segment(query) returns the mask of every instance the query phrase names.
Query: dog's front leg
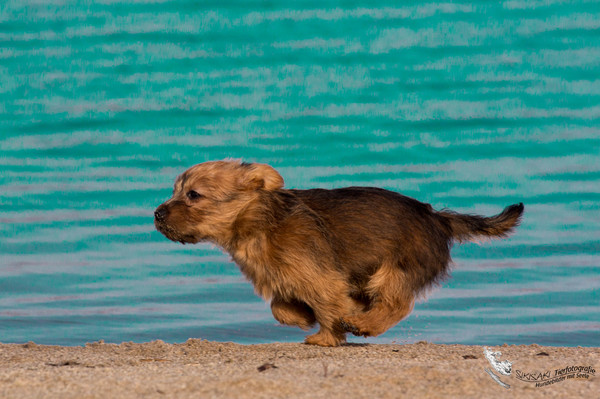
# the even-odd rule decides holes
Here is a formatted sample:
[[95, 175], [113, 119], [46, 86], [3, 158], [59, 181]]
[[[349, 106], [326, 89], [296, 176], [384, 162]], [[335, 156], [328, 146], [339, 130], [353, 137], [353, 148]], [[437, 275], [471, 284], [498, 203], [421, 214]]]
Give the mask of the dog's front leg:
[[356, 302], [348, 295], [349, 289], [346, 284], [338, 280], [324, 278], [322, 281], [328, 282], [327, 287], [323, 287], [315, 292], [313, 297], [305, 299], [309, 306], [313, 309], [316, 320], [319, 324], [320, 328], [318, 332], [306, 337], [305, 343], [322, 346], [337, 346], [346, 341], [346, 332], [341, 323], [342, 317], [355, 312], [357, 307]]
[[281, 298], [276, 296], [273, 299], [271, 303], [271, 308], [274, 318], [282, 324], [288, 325], [297, 326], [305, 330], [307, 330], [314, 326], [316, 320], [314, 312], [306, 303], [296, 300], [286, 301]]
[[327, 326], [321, 325], [320, 329], [317, 333], [310, 335], [305, 338], [305, 342], [306, 344], [322, 346], [329, 347], [333, 347], [338, 346], [346, 341], [346, 333], [339, 324], [332, 326]]

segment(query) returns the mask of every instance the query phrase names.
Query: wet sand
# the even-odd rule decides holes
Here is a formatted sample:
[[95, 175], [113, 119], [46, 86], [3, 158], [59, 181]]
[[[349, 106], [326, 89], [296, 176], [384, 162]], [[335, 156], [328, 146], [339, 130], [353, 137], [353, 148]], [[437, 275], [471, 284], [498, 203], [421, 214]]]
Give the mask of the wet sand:
[[[596, 370], [600, 369], [600, 348], [541, 347], [537, 345], [492, 347], [503, 354], [497, 358], [512, 362], [511, 376], [505, 376], [493, 370], [494, 374], [511, 388], [501, 387], [484, 369], [492, 369], [480, 346], [440, 345], [422, 342], [402, 345], [352, 344], [336, 348], [323, 348], [293, 343], [245, 345], [191, 339], [181, 344], [167, 344], [161, 341], [140, 344], [128, 343], [119, 344], [91, 343], [83, 347], [44, 346], [33, 344], [0, 344], [0, 398], [292, 398], [397, 398], [401, 397], [460, 398], [466, 397], [589, 398], [598, 397], [600, 382]], [[536, 377], [541, 374], [548, 384], [537, 388], [536, 383], [518, 380]], [[567, 366], [592, 366], [594, 372], [572, 372]], [[556, 369], [564, 378], [555, 380]]]

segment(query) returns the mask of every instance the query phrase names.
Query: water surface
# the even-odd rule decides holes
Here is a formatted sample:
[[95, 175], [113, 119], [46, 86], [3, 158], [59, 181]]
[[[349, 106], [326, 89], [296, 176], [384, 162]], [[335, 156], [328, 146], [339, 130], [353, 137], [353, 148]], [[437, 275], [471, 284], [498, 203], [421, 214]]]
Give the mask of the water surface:
[[454, 276], [415, 307], [411, 316], [382, 336], [368, 342], [431, 342], [474, 344], [526, 344], [600, 346], [600, 223], [600, 79], [600, 5], [591, 1], [422, 2], [370, 1], [186, 1], [182, 0], [94, 1], [66, 0], [55, 2], [8, 0], [0, 8], [0, 341], [73, 345], [103, 339], [108, 342], [162, 340], [178, 343], [192, 337], [247, 343], [302, 340], [302, 330], [279, 326], [228, 257], [210, 245], [183, 246], [170, 242], [153, 229], [153, 208], [169, 197], [174, 177], [195, 163], [229, 157], [268, 163], [279, 169], [288, 187], [302, 188], [370, 185], [398, 191], [441, 208], [492, 215], [510, 203], [526, 203], [524, 224], [511, 239], [454, 247]]

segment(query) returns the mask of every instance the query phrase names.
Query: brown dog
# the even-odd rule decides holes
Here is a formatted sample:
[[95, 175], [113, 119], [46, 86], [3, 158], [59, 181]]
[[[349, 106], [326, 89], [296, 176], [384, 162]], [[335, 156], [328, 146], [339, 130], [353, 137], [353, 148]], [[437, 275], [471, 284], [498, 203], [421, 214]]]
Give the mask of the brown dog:
[[345, 341], [347, 331], [356, 335], [373, 336], [383, 333], [410, 313], [416, 297], [448, 276], [452, 242], [489, 237], [504, 237], [518, 224], [524, 209], [523, 204], [509, 206], [499, 215], [492, 217], [459, 214], [446, 210], [437, 212], [429, 205], [388, 190], [368, 187], [353, 187], [330, 190], [320, 189], [302, 190], [284, 189], [284, 180], [271, 166], [230, 161], [217, 161], [199, 164], [190, 168], [176, 179], [172, 198], [159, 206], [155, 212], [155, 227], [168, 238], [183, 243], [213, 242], [227, 251], [254, 285], [256, 292], [271, 303], [272, 313], [279, 322], [307, 329], [318, 323], [321, 330], [306, 338], [306, 343], [327, 346], [336, 346]]

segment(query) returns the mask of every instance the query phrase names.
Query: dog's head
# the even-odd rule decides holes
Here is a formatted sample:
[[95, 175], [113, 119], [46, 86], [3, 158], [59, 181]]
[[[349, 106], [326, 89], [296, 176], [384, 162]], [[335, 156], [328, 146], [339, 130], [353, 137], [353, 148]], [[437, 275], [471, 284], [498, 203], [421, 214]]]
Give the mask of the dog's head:
[[175, 180], [172, 198], [160, 205], [155, 211], [155, 225], [158, 231], [171, 240], [183, 243], [195, 243], [207, 240], [219, 243], [227, 240], [231, 236], [233, 226], [240, 213], [259, 197], [261, 192], [277, 190], [283, 187], [283, 179], [276, 170], [266, 164], [244, 163], [236, 161], [215, 161], [198, 164], [188, 169]]

